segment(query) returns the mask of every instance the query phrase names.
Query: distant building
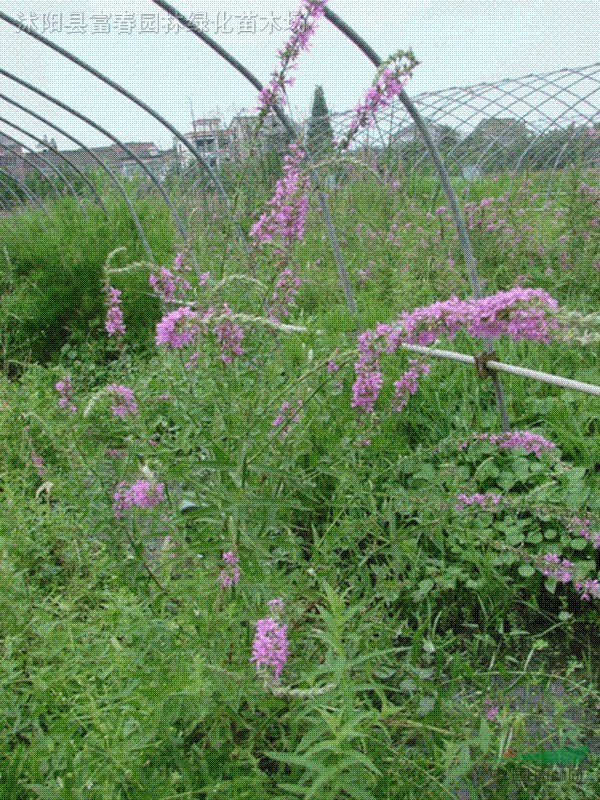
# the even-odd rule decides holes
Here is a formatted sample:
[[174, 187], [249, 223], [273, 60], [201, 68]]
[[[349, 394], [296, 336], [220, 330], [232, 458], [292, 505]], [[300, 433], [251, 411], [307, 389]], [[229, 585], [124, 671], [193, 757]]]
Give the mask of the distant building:
[[23, 147], [12, 140], [10, 137], [0, 133], [0, 170], [3, 174], [7, 174], [12, 177], [21, 180], [25, 177], [26, 171], [23, 159]]
[[[61, 169], [68, 168], [67, 159], [76, 167], [81, 170], [98, 169], [99, 165], [90, 152], [109, 168], [120, 176], [127, 178], [131, 177], [137, 172], [142, 173], [140, 164], [118, 145], [114, 144], [109, 146], [89, 148], [89, 152], [83, 149], [63, 150], [46, 149], [41, 152], [45, 160]], [[158, 178], [162, 180], [174, 155], [173, 151], [161, 151], [153, 142], [139, 143], [138, 141], [125, 144], [151, 172]], [[46, 163], [34, 153], [29, 160], [35, 168], [46, 174], [50, 175], [51, 171]]]
[[249, 153], [253, 145], [257, 151], [264, 153], [270, 151], [275, 151], [282, 155], [287, 150], [289, 143], [289, 136], [275, 114], [271, 112], [267, 113], [262, 122], [258, 133], [256, 130], [259, 119], [258, 114], [251, 114], [243, 110], [231, 120], [228, 130], [229, 138], [229, 157], [235, 160], [243, 160]]
[[[392, 137], [392, 142], [398, 144], [410, 144], [422, 141], [422, 137], [420, 131], [415, 123], [411, 123], [397, 130]], [[451, 132], [456, 138], [457, 133], [446, 125], [439, 124], [426, 119], [425, 122], [434, 141], [439, 142], [447, 138]]]
[[[192, 122], [192, 131], [184, 134], [184, 138], [197, 149], [201, 156], [212, 168], [219, 169], [222, 161], [228, 152], [229, 146], [229, 131], [223, 128], [219, 118], [201, 118]], [[177, 141], [175, 147], [181, 163], [187, 164], [194, 159], [194, 155], [189, 151], [181, 141]]]

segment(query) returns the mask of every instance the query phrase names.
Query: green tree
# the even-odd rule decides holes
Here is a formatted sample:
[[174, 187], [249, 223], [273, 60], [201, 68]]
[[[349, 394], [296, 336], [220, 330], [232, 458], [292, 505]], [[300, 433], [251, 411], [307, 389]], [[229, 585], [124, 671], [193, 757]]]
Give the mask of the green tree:
[[316, 86], [314, 96], [311, 115], [308, 124], [307, 134], [308, 150], [318, 158], [325, 154], [330, 153], [333, 149], [333, 131], [329, 117], [329, 113], [322, 86]]

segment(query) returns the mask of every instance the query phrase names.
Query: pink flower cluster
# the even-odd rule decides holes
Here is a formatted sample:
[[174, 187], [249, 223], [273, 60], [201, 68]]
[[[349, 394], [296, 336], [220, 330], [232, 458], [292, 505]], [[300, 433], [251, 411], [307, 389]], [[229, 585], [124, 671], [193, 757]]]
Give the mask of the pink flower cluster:
[[287, 266], [279, 275], [275, 285], [275, 289], [271, 297], [271, 303], [268, 310], [269, 318], [279, 323], [282, 317], [289, 316], [288, 308], [293, 302], [301, 283], [300, 278]]
[[[176, 349], [195, 343], [201, 334], [207, 334], [209, 321], [215, 314], [215, 310], [212, 306], [201, 313], [193, 310], [188, 306], [183, 306], [166, 314], [157, 325], [155, 341], [157, 346], [164, 344]], [[242, 355], [244, 351], [240, 344], [244, 337], [244, 331], [242, 327], [230, 319], [222, 319], [215, 324], [212, 330], [221, 349], [221, 358], [225, 364], [231, 364], [234, 356]], [[200, 354], [196, 351], [186, 364], [187, 368], [194, 367]], [[227, 304], [223, 305], [223, 315], [229, 315], [233, 313]]]
[[[255, 637], [252, 646], [252, 654], [250, 660], [256, 664], [257, 672], [262, 673], [265, 678], [270, 677], [270, 670], [273, 670], [272, 680], [277, 683], [288, 657], [287, 625], [281, 623], [279, 619], [272, 616], [257, 621]], [[284, 604], [279, 598], [269, 604], [274, 613], [278, 618]]]
[[58, 381], [55, 385], [55, 388], [60, 395], [58, 402], [59, 407], [68, 409], [70, 412], [74, 413], [78, 410], [76, 406], [72, 401], [72, 394], [73, 388], [71, 383], [70, 376], [66, 375], [63, 380]]
[[371, 268], [368, 267], [364, 268], [359, 268], [357, 275], [358, 277], [358, 283], [363, 289], [367, 284], [370, 278], [372, 278], [372, 273]]
[[219, 581], [221, 589], [225, 589], [239, 583], [240, 578], [239, 559], [233, 551], [223, 552], [222, 559], [226, 566], [219, 572]]
[[164, 484], [160, 483], [152, 483], [147, 480], [137, 480], [129, 486], [124, 481], [118, 485], [117, 490], [113, 496], [113, 507], [117, 520], [123, 516], [123, 512], [133, 507], [144, 508], [152, 508], [165, 501]]
[[592, 541], [594, 549], [600, 549], [600, 531], [592, 532], [591, 527], [591, 520], [588, 518], [572, 517], [566, 521], [568, 530], [573, 534], [579, 535], [588, 541]]
[[285, 99], [286, 89], [294, 84], [294, 77], [289, 75], [289, 71], [297, 68], [297, 59], [302, 51], [308, 51], [310, 44], [310, 40], [314, 33], [319, 19], [324, 15], [324, 11], [327, 0], [302, 0], [300, 7], [290, 24], [291, 35], [288, 40], [278, 52], [280, 59], [280, 65], [278, 70], [274, 72], [269, 83], [265, 85], [259, 94], [257, 106], [257, 110], [263, 115], [272, 109], [273, 105], [282, 103]]
[[465, 507], [476, 505], [480, 506], [483, 510], [490, 510], [490, 508], [498, 505], [502, 499], [500, 495], [492, 493], [476, 493], [472, 495], [468, 495], [460, 492], [457, 496], [454, 508], [459, 511], [463, 511]]
[[299, 166], [305, 156], [305, 152], [293, 143], [290, 147], [290, 153], [284, 157], [283, 177], [277, 181], [274, 195], [267, 203], [271, 210], [264, 212], [250, 230], [250, 235], [260, 244], [271, 243], [275, 237], [279, 237], [283, 248], [289, 248], [295, 240], [301, 241], [304, 237], [306, 216], [308, 209], [308, 191], [310, 187], [308, 176], [302, 175]]
[[556, 553], [547, 553], [537, 559], [538, 563], [537, 566], [543, 575], [564, 584], [572, 582], [575, 590], [579, 594], [581, 599], [587, 601], [593, 598], [600, 599], [600, 581], [595, 578], [582, 580], [574, 573], [575, 565], [563, 557], [562, 560]]
[[[232, 363], [234, 356], [241, 356], [244, 352], [240, 344], [244, 337], [244, 331], [242, 327], [231, 320], [225, 319], [218, 323], [213, 330], [221, 349], [221, 358], [224, 363], [228, 365]], [[230, 308], [224, 303], [224, 313], [232, 313]]]
[[386, 350], [386, 338], [392, 331], [392, 327], [379, 322], [375, 331], [367, 330], [359, 336], [358, 345], [359, 358], [355, 365], [355, 381], [353, 385], [353, 395], [351, 406], [369, 412], [374, 411], [374, 405], [383, 384], [383, 375], [380, 368], [379, 359], [379, 353]]
[[182, 298], [185, 292], [191, 289], [191, 285], [188, 281], [165, 267], [161, 267], [158, 274], [151, 273], [149, 277], [149, 283], [154, 292], [158, 295], [163, 302], [170, 303]]
[[411, 52], [398, 54], [380, 70], [373, 84], [367, 91], [364, 98], [353, 109], [354, 115], [349, 125], [348, 132], [339, 144], [341, 149], [347, 149], [360, 129], [373, 126], [378, 111], [389, 106], [395, 97], [399, 94], [410, 77], [417, 62]]
[[[191, 285], [188, 280], [184, 277], [183, 273], [192, 271], [190, 267], [183, 264], [183, 253], [179, 252], [175, 257], [172, 271], [165, 267], [161, 267], [157, 274], [151, 273], [149, 277], [149, 282], [151, 287], [164, 303], [171, 303], [177, 300], [182, 300], [186, 292], [191, 289]], [[210, 276], [210, 273], [206, 272], [199, 276], [199, 285], [204, 285]]]
[[[486, 440], [499, 447], [512, 450], [520, 448], [524, 450], [528, 453], [533, 453], [539, 458], [542, 452], [557, 447], [554, 443], [546, 439], [542, 436], [529, 431], [516, 431], [499, 434], [493, 434], [485, 433], [473, 435], [474, 439], [481, 440]], [[466, 446], [468, 442], [462, 444]]]
[[134, 415], [138, 414], [138, 408], [135, 399], [133, 390], [131, 388], [113, 383], [107, 386], [107, 390], [112, 395], [114, 403], [111, 407], [112, 415], [124, 418], [129, 414]]
[[40, 478], [44, 477], [46, 470], [43, 458], [35, 453], [35, 451], [31, 450], [30, 455], [31, 462], [37, 473]]
[[401, 378], [394, 383], [394, 410], [400, 412], [408, 402], [409, 396], [414, 395], [418, 389], [418, 377], [425, 376], [430, 372], [430, 365], [418, 359], [409, 359], [409, 369], [405, 371]]
[[452, 339], [461, 328], [477, 338], [496, 338], [506, 334], [515, 341], [526, 339], [545, 342], [551, 341], [551, 331], [558, 327], [555, 313], [559, 305], [546, 291], [539, 289], [525, 289], [518, 286], [506, 291], [500, 291], [493, 295], [477, 299], [462, 300], [454, 296], [445, 301], [438, 302], [403, 313], [397, 323], [403, 330], [404, 340], [411, 344], [429, 345], [442, 335]]
[[105, 329], [109, 336], [121, 336], [125, 334], [125, 327], [121, 307], [121, 291], [111, 286], [108, 286], [108, 306], [105, 324]]
[[[559, 325], [553, 313], [559, 304], [543, 290], [515, 288], [479, 299], [461, 300], [455, 296], [446, 301], [438, 302], [403, 313], [395, 324], [378, 323], [375, 330], [368, 330], [360, 335], [358, 343], [359, 358], [355, 365], [356, 379], [353, 388], [352, 406], [371, 413], [383, 383], [383, 376], [380, 368], [379, 357], [381, 353], [394, 353], [402, 343], [429, 345], [442, 335], [452, 338], [463, 328], [473, 336], [494, 338], [506, 333], [516, 341], [526, 338], [536, 341], [550, 341], [550, 331]], [[401, 400], [397, 404], [401, 409], [406, 403], [406, 392], [414, 394], [417, 375], [415, 367], [398, 382]], [[420, 374], [426, 374], [425, 368], [421, 367]]]
[[125, 458], [127, 455], [126, 451], [121, 450], [114, 448], [107, 448], [105, 451], [105, 456], [112, 458]]
[[288, 434], [291, 424], [298, 422], [300, 418], [300, 413], [303, 403], [302, 399], [298, 399], [293, 403], [285, 401], [281, 404], [279, 412], [272, 422], [272, 427], [284, 426], [281, 429], [280, 433], [284, 438]]
[[575, 590], [579, 593], [582, 600], [588, 601], [592, 598], [596, 599], [600, 599], [600, 581], [597, 579], [587, 579], [583, 581], [576, 580], [574, 583]]
[[574, 564], [566, 559], [561, 560], [559, 556], [549, 552], [542, 557], [542, 574], [547, 577], [551, 577], [559, 582], [566, 584], [572, 580]]
[[183, 306], [165, 315], [156, 326], [156, 333], [155, 342], [157, 346], [164, 344], [176, 349], [181, 348], [195, 341], [201, 330], [199, 323], [200, 316], [198, 312], [194, 311], [188, 306]]
[[494, 722], [498, 722], [497, 718], [500, 710], [498, 705], [493, 703], [489, 697], [484, 698], [484, 715], [487, 720]]

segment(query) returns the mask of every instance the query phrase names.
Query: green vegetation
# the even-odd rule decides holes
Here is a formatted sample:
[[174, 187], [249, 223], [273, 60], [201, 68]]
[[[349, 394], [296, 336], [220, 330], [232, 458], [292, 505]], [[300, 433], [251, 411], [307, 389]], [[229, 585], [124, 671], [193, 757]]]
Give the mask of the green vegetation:
[[332, 153], [334, 136], [330, 120], [329, 112], [322, 86], [316, 86], [314, 95], [311, 116], [308, 123], [307, 132], [307, 146], [310, 152], [318, 153], [320, 158]]
[[[206, 193], [186, 195], [173, 184], [173, 197], [189, 224], [200, 269], [211, 277], [188, 296], [202, 309], [228, 307], [255, 320], [244, 324], [243, 353], [227, 365], [211, 323], [198, 344], [181, 351], [153, 345], [157, 322], [166, 311], [147, 285], [150, 267], [122, 200], [103, 187], [109, 220], [89, 202], [87, 220], [69, 197], [49, 205], [51, 220], [31, 209], [0, 220], [1, 343], [0, 411], [0, 636], [3, 668], [0, 677], [0, 800], [185, 800], [189, 798], [360, 800], [472, 798], [479, 800], [597, 800], [600, 782], [597, 637], [600, 599], [584, 600], [570, 582], [543, 575], [543, 554], [567, 560], [582, 580], [598, 579], [600, 549], [593, 547], [600, 524], [600, 406], [597, 398], [513, 377], [503, 379], [512, 429], [532, 431], [557, 445], [534, 454], [472, 436], [500, 431], [492, 386], [463, 365], [437, 360], [401, 414], [389, 410], [390, 384], [406, 370], [406, 353], [382, 357], [386, 386], [372, 415], [351, 408], [357, 324], [348, 314], [316, 203], [309, 210], [306, 236], [290, 255], [302, 282], [285, 322], [299, 327], [287, 332], [263, 321], [279, 275], [265, 251], [246, 263], [218, 202]], [[499, 359], [598, 384], [598, 197], [590, 175], [565, 171], [560, 189], [546, 202], [542, 172], [515, 186], [506, 175], [460, 184], [481, 275], [488, 293], [518, 285], [544, 288], [572, 313], [573, 333], [554, 343], [497, 341]], [[367, 170], [330, 193], [332, 210], [357, 298], [360, 329], [396, 320], [401, 311], [470, 292], [454, 229], [434, 180], [409, 178], [390, 188]], [[265, 680], [250, 661], [256, 621], [268, 617], [272, 598], [282, 598], [290, 651], [279, 682]], [[158, 262], [170, 268], [181, 245], [163, 204], [140, 183], [132, 198]], [[235, 177], [237, 217], [247, 232], [272, 192], [256, 161]], [[107, 337], [104, 327], [106, 281], [123, 292], [124, 342]], [[154, 488], [153, 507], [115, 508], [115, 494], [142, 480]], [[138, 413], [114, 414], [115, 384], [133, 389]], [[239, 557], [240, 582], [222, 585], [223, 553]], [[55, 384], [69, 375], [75, 412], [60, 406]], [[446, 347], [477, 354], [482, 345], [462, 332]], [[460, 505], [460, 495], [501, 496], [498, 503]]]

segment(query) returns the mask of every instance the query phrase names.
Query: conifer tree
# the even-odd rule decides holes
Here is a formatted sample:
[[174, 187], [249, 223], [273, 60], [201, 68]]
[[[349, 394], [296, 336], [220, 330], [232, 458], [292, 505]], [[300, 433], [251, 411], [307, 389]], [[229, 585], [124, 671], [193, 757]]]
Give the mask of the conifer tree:
[[324, 154], [330, 153], [333, 149], [333, 131], [329, 117], [329, 113], [322, 86], [317, 86], [315, 90], [311, 115], [308, 125], [307, 134], [308, 148], [310, 152], [319, 158]]

